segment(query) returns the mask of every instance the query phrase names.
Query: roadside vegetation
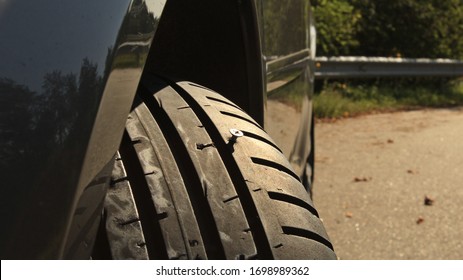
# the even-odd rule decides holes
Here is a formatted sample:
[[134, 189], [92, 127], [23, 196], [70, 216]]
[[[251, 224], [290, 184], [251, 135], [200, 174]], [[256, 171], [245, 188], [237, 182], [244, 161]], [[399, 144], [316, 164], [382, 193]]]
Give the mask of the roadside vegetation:
[[337, 81], [333, 82], [325, 81], [314, 97], [314, 112], [317, 118], [334, 118], [355, 116], [369, 113], [416, 109], [433, 107], [435, 108], [444, 107], [463, 106], [463, 80], [455, 80], [442, 82], [437, 85], [434, 83], [425, 83], [420, 84], [419, 81], [404, 83], [402, 82], [394, 83], [390, 81], [381, 81], [358, 83], [360, 82]]
[[[463, 59], [463, 2], [459, 0], [424, 0], [420, 1], [404, 0], [312, 0], [317, 28], [317, 56], [373, 56], [419, 58], [438, 58]], [[358, 115], [366, 113], [432, 107], [463, 106], [463, 78], [456, 79], [438, 78], [414, 79], [340, 80], [318, 81], [322, 84], [317, 85], [314, 98], [314, 108], [316, 116], [326, 118]]]

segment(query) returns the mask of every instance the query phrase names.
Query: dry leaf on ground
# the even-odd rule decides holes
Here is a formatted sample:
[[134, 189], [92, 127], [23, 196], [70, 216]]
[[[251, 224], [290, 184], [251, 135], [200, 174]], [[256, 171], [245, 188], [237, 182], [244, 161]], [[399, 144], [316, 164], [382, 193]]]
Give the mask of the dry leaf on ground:
[[366, 178], [368, 177], [355, 177], [353, 181], [356, 182], [368, 182], [372, 180], [372, 178], [370, 177]]
[[426, 195], [424, 199], [424, 205], [428, 206], [432, 206], [434, 203], [434, 199]]

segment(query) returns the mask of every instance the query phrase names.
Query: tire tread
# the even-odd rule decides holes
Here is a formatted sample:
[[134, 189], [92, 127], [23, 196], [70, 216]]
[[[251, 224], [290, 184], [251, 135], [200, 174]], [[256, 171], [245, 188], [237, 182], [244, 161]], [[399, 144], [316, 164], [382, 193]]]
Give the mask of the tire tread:
[[[127, 122], [127, 132], [121, 147], [122, 159], [117, 159], [112, 180], [115, 186], [124, 185], [126, 191], [119, 193], [109, 192], [107, 202], [109, 212], [128, 211], [128, 213], [109, 213], [110, 221], [131, 213], [124, 221], [137, 226], [138, 231], [130, 231], [129, 238], [138, 240], [134, 247], [133, 242], [126, 248], [119, 248], [119, 258], [157, 258], [180, 259], [305, 259], [336, 258], [331, 244], [310, 198], [286, 159], [274, 142], [257, 123], [236, 105], [210, 89], [188, 82], [173, 82], [155, 77], [145, 78], [138, 94], [139, 98]], [[119, 230], [118, 234], [108, 233], [110, 244], [120, 245], [123, 231]], [[230, 128], [242, 130], [245, 136], [231, 142]], [[131, 210], [111, 207], [117, 199], [125, 201]], [[151, 204], [146, 209], [147, 200], [142, 202], [138, 188], [142, 188]], [[123, 255], [127, 252], [139, 249], [141, 244], [145, 250], [143, 254]], [[130, 157], [123, 145], [129, 145], [133, 152]], [[137, 176], [133, 175], [132, 165], [139, 169]], [[113, 231], [114, 226], [107, 223], [107, 231]], [[128, 161], [131, 166], [126, 173], [124, 166]], [[144, 182], [140, 182], [137, 178], [143, 176]], [[157, 224], [155, 228], [150, 225], [153, 221]]]

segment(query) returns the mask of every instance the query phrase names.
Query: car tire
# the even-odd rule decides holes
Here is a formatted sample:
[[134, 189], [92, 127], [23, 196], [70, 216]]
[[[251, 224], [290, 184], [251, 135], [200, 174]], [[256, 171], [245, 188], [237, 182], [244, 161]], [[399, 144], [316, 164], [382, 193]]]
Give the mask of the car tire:
[[171, 82], [152, 77], [143, 79], [133, 109], [128, 118], [124, 134], [113, 172], [111, 184], [105, 201], [104, 222], [111, 257], [115, 259], [336, 259], [333, 248], [308, 194], [288, 162], [279, 149], [259, 125], [237, 106], [214, 91], [190, 82]]

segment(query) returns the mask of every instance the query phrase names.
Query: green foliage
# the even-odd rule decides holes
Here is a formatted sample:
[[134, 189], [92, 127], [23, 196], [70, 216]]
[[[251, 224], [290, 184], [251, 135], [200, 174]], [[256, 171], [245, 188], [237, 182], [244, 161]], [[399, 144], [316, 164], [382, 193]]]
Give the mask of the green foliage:
[[[409, 0], [312, 0], [318, 31], [318, 56], [356, 55], [361, 56], [378, 56], [442, 58], [463, 59], [463, 0], [423, 0], [419, 1]], [[463, 79], [454, 80], [431, 78], [429, 79], [401, 79], [373, 81], [326, 82], [323, 88], [314, 96], [314, 111], [318, 117], [337, 117], [379, 111], [385, 111], [421, 107], [463, 106]]]
[[348, 1], [342, 0], [318, 0], [316, 1], [312, 1], [315, 20], [317, 28], [317, 45], [318, 56], [331, 55], [348, 55], [351, 49], [358, 46], [359, 42], [356, 37], [358, 25], [361, 16], [359, 12], [354, 10], [354, 8]]
[[419, 1], [409, 0], [312, 0], [318, 32], [318, 55], [334, 56], [339, 55], [392, 56], [463, 59], [463, 0], [423, 0]]
[[463, 2], [459, 0], [424, 0], [420, 1], [406, 0], [343, 0], [350, 3], [361, 13], [362, 17], [356, 38], [361, 42], [354, 53], [358, 55], [377, 56], [396, 56], [409, 57], [446, 58], [463, 59]]
[[317, 117], [326, 118], [333, 118], [347, 116], [353, 116], [366, 113], [398, 110], [427, 107], [438, 107], [463, 106], [463, 79], [448, 82], [444, 82], [436, 84], [434, 80], [427, 81], [423, 80], [410, 81], [408, 86], [404, 82], [398, 83], [394, 83], [386, 81], [377, 81], [374, 83], [363, 84], [358, 82], [353, 82], [349, 83], [339, 82], [326, 83], [321, 91], [314, 96], [314, 112]]

